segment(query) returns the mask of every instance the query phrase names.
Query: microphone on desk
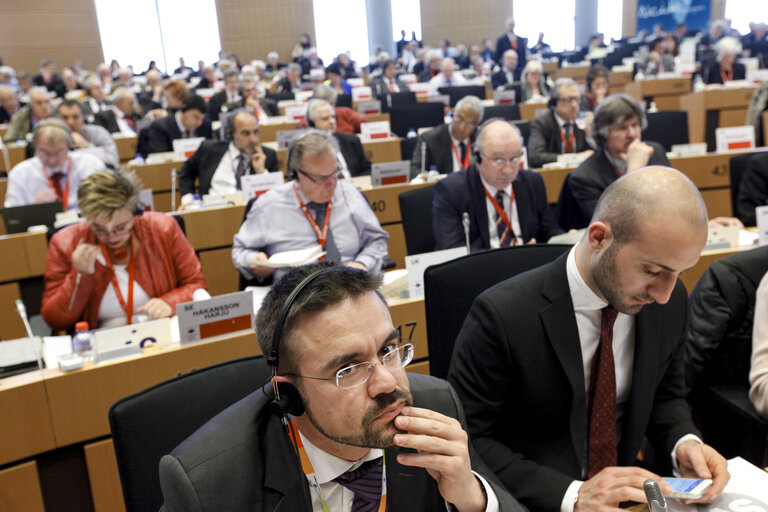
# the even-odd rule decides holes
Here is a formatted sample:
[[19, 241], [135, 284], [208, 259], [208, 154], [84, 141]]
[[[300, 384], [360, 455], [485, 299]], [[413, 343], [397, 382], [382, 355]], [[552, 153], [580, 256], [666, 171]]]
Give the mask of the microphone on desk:
[[31, 329], [28, 319], [25, 305], [20, 299], [16, 299], [15, 303], [17, 311], [23, 322], [29, 340], [36, 357], [39, 369], [43, 369], [41, 357], [39, 351], [35, 345], [34, 336]]
[[425, 182], [426, 180], [426, 164], [425, 159], [426, 161], [426, 142], [422, 140], [421, 149], [421, 175]]
[[174, 167], [171, 171], [171, 212], [176, 211], [176, 190], [177, 172]]
[[463, 212], [462, 217], [462, 223], [464, 231], [465, 237], [465, 242], [468, 255], [470, 252], [470, 240], [469, 236], [470, 220], [468, 212]]
[[667, 512], [668, 510], [665, 498], [664, 497], [661, 492], [659, 484], [654, 479], [646, 479], [643, 485], [649, 509], [650, 512]]

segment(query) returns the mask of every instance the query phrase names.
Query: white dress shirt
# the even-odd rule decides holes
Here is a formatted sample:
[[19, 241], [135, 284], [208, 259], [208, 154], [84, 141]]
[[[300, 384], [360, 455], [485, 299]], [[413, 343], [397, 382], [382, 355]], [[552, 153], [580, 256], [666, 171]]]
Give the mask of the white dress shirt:
[[460, 140], [454, 138], [452, 132], [452, 124], [448, 131], [450, 138], [453, 144], [451, 150], [453, 166], [453, 172], [457, 172], [462, 170], [462, 162], [458, 159], [461, 158], [461, 148], [460, 144], [463, 142], [466, 146], [467, 149], [468, 161], [471, 162], [471, 155], [472, 147], [470, 139], [468, 138], [463, 141], [458, 141]]
[[[114, 285], [111, 280], [101, 300], [98, 316], [98, 328], [107, 328], [127, 325], [127, 319], [126, 312], [122, 307], [118, 299], [115, 290]], [[151, 298], [136, 280], [134, 280], [133, 309], [132, 319], [134, 323], [138, 321], [136, 310], [148, 302]], [[129, 274], [126, 269], [128, 265], [113, 265], [114, 272], [124, 301], [127, 303]]]
[[[512, 183], [504, 189], [504, 204], [500, 205], [506, 213], [512, 224], [513, 231], [518, 244], [524, 243], [521, 237], [522, 233], [517, 209], [515, 200], [510, 206], [512, 188]], [[497, 219], [497, 212], [491, 201], [486, 197], [486, 205], [488, 218], [489, 240], [491, 249], [495, 249], [500, 247], [500, 242], [498, 234], [496, 219]], [[481, 176], [481, 181], [493, 198], [495, 198], [498, 189], [490, 185]]]
[[[608, 305], [585, 282], [577, 266], [575, 256], [578, 242], [568, 253], [566, 271], [580, 341], [585, 382], [585, 390], [589, 393], [589, 385], [593, 359], [598, 349], [602, 318], [602, 309]], [[635, 316], [619, 312], [614, 324], [612, 345], [614, 356], [616, 387], [617, 417], [617, 433], [620, 438], [621, 417], [631, 390], [635, 342]], [[561, 512], [572, 512], [582, 481], [574, 480], [567, 489], [561, 504]], [[677, 469], [676, 452], [677, 446], [685, 440], [692, 439], [700, 440], [696, 435], [686, 435], [677, 441], [671, 454], [673, 465]]]
[[121, 134], [129, 136], [133, 136], [137, 135], [137, 131], [134, 130], [125, 120], [125, 115], [119, 108], [113, 107], [112, 109], [114, 113]]
[[[238, 165], [238, 158], [241, 153], [231, 141], [227, 150], [222, 157], [215, 171], [210, 184], [209, 194], [214, 195], [224, 195], [236, 192], [236, 173]], [[251, 159], [250, 155], [244, 153], [246, 160], [246, 174], [250, 173], [250, 168]]]
[[[440, 87], [444, 87], [449, 85], [443, 73], [441, 72], [429, 80], [428, 85], [428, 90], [432, 93], [436, 93]], [[450, 80], [450, 86], [458, 86], [467, 85], [467, 79], [462, 74], [457, 71], [454, 71]]]

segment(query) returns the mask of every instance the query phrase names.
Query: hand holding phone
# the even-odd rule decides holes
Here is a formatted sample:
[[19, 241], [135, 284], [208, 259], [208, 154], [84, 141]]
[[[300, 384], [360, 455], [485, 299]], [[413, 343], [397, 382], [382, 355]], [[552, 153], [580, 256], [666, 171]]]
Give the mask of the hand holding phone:
[[700, 499], [704, 497], [707, 491], [713, 482], [711, 479], [674, 478], [673, 478], [663, 478], [673, 489], [672, 494], [668, 494], [667, 497], [671, 497], [685, 499]]

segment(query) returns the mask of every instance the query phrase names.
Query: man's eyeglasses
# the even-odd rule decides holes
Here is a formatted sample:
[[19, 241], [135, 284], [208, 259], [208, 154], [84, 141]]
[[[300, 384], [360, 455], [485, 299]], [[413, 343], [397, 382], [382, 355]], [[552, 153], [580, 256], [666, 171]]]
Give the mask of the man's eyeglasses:
[[[375, 365], [380, 364], [385, 368], [391, 372], [403, 368], [412, 361], [414, 353], [414, 346], [411, 342], [398, 347], [390, 346], [391, 350], [379, 358], [379, 363], [364, 362], [343, 367], [337, 371], [335, 377], [331, 378], [312, 377], [295, 374], [286, 374], [286, 375], [308, 379], [326, 381], [335, 381], [337, 387], [344, 389], [348, 389], [356, 387], [365, 383], [369, 379]], [[401, 340], [410, 341], [402, 337]]]
[[572, 97], [560, 97], [556, 100], [561, 103], [572, 102], [579, 102], [580, 98], [576, 96]]
[[342, 172], [341, 168], [337, 168], [333, 173], [327, 176], [314, 176], [307, 173], [302, 170], [298, 169], [297, 170], [298, 173], [305, 177], [312, 182], [316, 184], [321, 184], [333, 179], [337, 179]]
[[476, 123], [470, 123], [465, 120], [461, 115], [455, 115], [454, 118], [455, 121], [466, 126], [469, 129], [473, 130], [479, 125]]
[[132, 229], [133, 225], [133, 217], [132, 219], [110, 230], [104, 228], [104, 227], [89, 223], [89, 227], [94, 235], [99, 238], [105, 238], [109, 236], [119, 236], [123, 235], [127, 233]]
[[490, 163], [495, 167], [499, 169], [504, 168], [507, 164], [514, 168], [518, 167], [522, 160], [522, 154], [514, 157], [508, 160], [504, 158], [497, 158], [489, 159]]

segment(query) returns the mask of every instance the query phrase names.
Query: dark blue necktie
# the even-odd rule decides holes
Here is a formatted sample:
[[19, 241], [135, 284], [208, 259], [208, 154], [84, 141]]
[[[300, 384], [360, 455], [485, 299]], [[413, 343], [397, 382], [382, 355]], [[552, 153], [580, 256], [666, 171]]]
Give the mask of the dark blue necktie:
[[[326, 261], [339, 264], [341, 263], [341, 256], [333, 238], [331, 227], [329, 222], [328, 230], [324, 248], [326, 252], [324, 259]], [[310, 202], [308, 205], [310, 209], [314, 212], [317, 225], [321, 230], [324, 224], [327, 207], [327, 203], [318, 203]]]
[[352, 507], [352, 512], [374, 512], [378, 509], [381, 497], [382, 489], [382, 474], [383, 468], [382, 457], [365, 462], [356, 469], [346, 472], [333, 480], [354, 493], [354, 499]]

